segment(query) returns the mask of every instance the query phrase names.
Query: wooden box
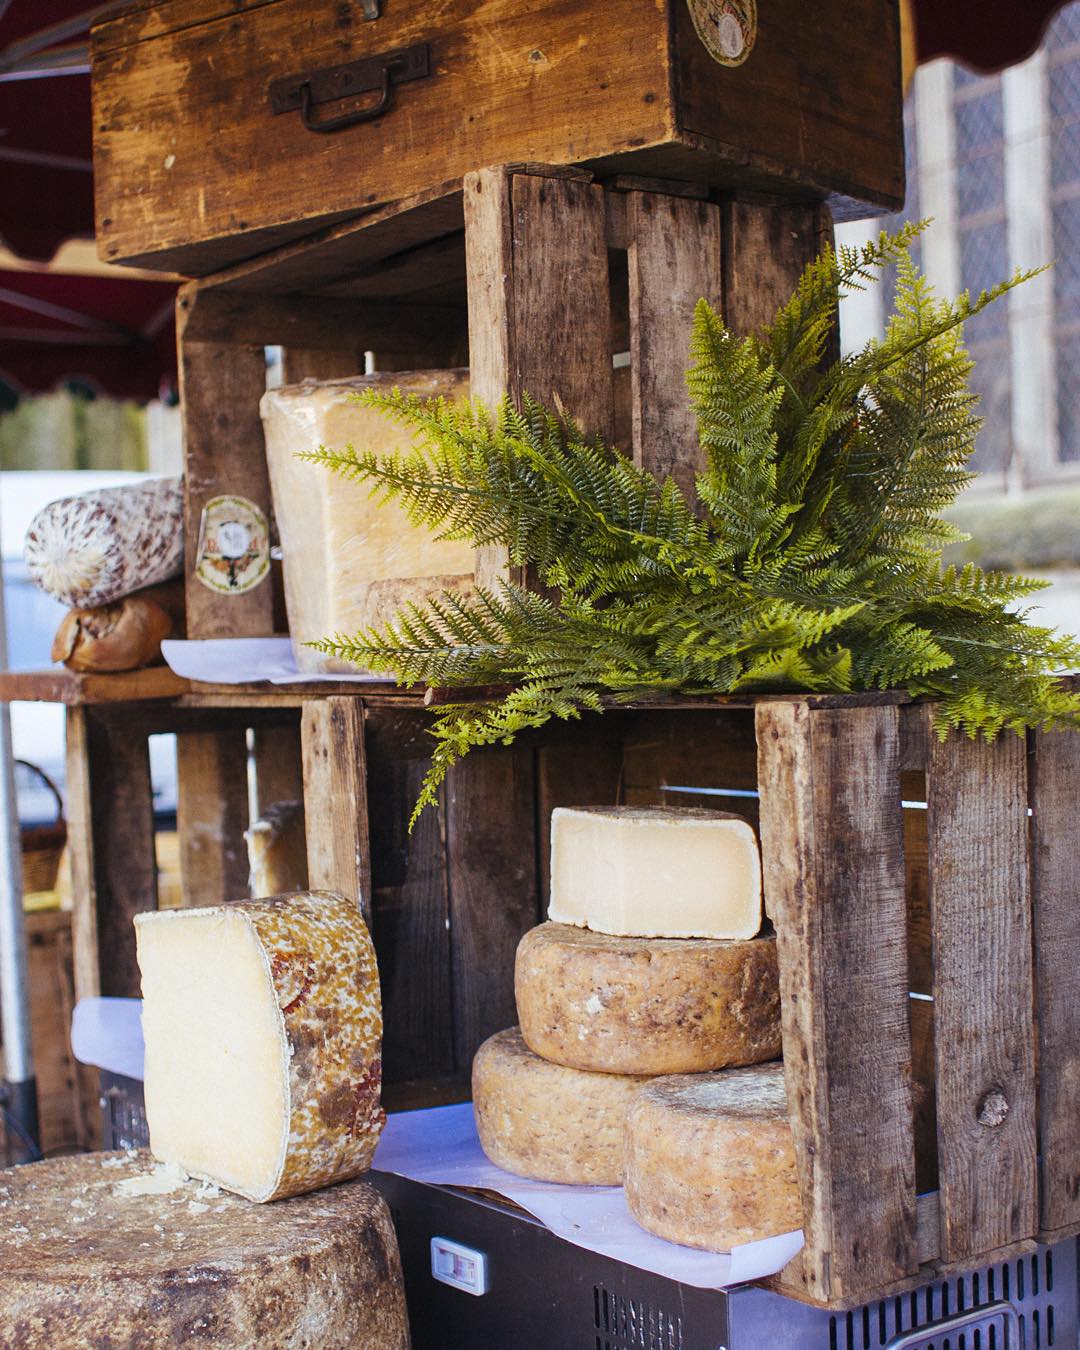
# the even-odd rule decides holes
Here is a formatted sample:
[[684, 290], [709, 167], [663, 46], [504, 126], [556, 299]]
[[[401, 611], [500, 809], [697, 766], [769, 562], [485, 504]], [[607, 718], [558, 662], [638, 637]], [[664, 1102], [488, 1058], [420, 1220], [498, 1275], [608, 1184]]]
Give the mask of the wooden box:
[[[603, 177], [626, 173], [809, 199], [833, 196], [873, 208], [895, 209], [904, 191], [897, 1], [713, 0], [478, 0], [438, 6], [407, 0], [137, 0], [94, 30], [93, 61], [97, 235], [103, 258], [201, 275], [377, 205], [449, 182], [486, 165], [526, 161], [586, 165]], [[383, 114], [333, 131], [306, 129], [374, 107], [383, 97], [383, 69], [390, 71]], [[275, 113], [271, 95], [290, 110]], [[301, 107], [305, 83], [313, 101]]]

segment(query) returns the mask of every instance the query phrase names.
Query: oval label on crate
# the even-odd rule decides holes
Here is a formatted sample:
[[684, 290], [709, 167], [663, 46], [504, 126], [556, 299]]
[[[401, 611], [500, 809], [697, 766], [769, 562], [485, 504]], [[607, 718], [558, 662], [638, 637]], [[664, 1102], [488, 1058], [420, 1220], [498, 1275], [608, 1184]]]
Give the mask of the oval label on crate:
[[268, 574], [270, 563], [269, 532], [266, 516], [255, 503], [241, 496], [217, 496], [206, 503], [201, 516], [195, 573], [199, 580], [211, 590], [225, 594], [242, 594], [256, 587]]
[[742, 64], [751, 53], [757, 34], [756, 0], [688, 0], [689, 9], [698, 35], [713, 59], [720, 64], [733, 67]]

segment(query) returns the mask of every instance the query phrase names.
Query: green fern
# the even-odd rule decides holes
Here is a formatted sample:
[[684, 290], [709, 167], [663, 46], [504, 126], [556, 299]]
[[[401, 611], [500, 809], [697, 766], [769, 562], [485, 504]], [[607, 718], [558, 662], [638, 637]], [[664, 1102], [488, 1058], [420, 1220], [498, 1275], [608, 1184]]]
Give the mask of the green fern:
[[[415, 448], [395, 456], [321, 448], [304, 457], [365, 484], [442, 538], [504, 545], [513, 564], [531, 566], [550, 594], [539, 595], [509, 583], [410, 606], [387, 626], [314, 644], [325, 652], [412, 684], [506, 687], [503, 698], [441, 705], [434, 716], [434, 761], [416, 809], [433, 802], [446, 771], [474, 746], [509, 742], [525, 730], [652, 691], [903, 689], [936, 699], [940, 733], [957, 726], [970, 736], [1060, 724], [1080, 727], [1080, 699], [1056, 681], [1053, 673], [1080, 663], [1079, 644], [1027, 621], [1015, 604], [1043, 584], [1023, 578], [941, 566], [941, 550], [962, 535], [940, 515], [971, 477], [968, 465], [979, 426], [961, 325], [1031, 273], [1020, 273], [987, 293], [940, 302], [909, 259], [908, 248], [921, 226], [911, 225], [857, 249], [826, 250], [806, 270], [792, 298], [764, 333], [740, 340], [702, 300], [696, 309], [687, 382], [705, 461], [691, 502], [671, 479], [660, 481], [615, 449], [584, 438], [571, 418], [524, 397], [520, 410], [506, 400], [494, 409], [373, 391], [361, 398], [415, 430]], [[840, 296], [871, 284], [889, 263], [898, 269], [896, 310], [883, 339], [829, 365], [824, 362]]]

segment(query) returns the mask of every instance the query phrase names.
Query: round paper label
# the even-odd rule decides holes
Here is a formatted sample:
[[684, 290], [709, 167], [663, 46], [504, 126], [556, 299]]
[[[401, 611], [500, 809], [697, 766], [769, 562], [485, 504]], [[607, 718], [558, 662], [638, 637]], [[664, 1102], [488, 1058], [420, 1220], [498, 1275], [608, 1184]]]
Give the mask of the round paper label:
[[255, 503], [239, 496], [218, 496], [207, 502], [201, 517], [196, 574], [199, 580], [210, 589], [225, 594], [239, 594], [252, 590], [269, 573], [269, 532], [265, 515]]
[[714, 60], [723, 65], [735, 67], [743, 63], [749, 55], [757, 35], [756, 0], [687, 0], [697, 34]]

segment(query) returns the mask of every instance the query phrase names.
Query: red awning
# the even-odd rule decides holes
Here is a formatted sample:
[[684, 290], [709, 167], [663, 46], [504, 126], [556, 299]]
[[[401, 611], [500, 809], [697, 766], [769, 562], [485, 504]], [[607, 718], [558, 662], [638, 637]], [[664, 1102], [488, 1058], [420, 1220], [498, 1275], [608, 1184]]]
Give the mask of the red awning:
[[915, 38], [915, 66], [940, 57], [949, 57], [983, 73], [991, 73], [1024, 60], [1035, 51], [1055, 13], [1064, 6], [1067, 0], [913, 0], [913, 23]]

